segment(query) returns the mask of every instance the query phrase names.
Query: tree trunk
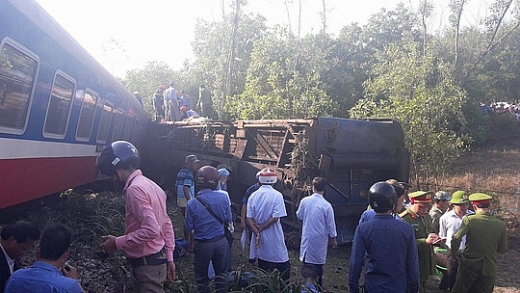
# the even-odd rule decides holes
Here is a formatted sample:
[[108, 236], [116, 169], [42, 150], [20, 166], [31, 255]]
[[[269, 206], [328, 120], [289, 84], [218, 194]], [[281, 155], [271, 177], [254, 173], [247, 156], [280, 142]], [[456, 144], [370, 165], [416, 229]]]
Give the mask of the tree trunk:
[[297, 34], [298, 40], [300, 39], [301, 35], [301, 24], [302, 4], [302, 0], [299, 0], [298, 9], [298, 25]]
[[326, 0], [322, 0], [322, 5], [323, 9], [322, 16], [322, 29], [323, 33], [326, 33], [327, 24], [326, 15]]
[[233, 18], [232, 22], [230, 44], [230, 48], [228, 56], [226, 72], [225, 87], [223, 98], [230, 96], [233, 87], [232, 83], [233, 77], [233, 72], [236, 55], [236, 41], [240, 18], [240, 11], [243, 0], [235, 0], [235, 9]]
[[455, 38], [454, 51], [455, 59], [454, 63], [455, 65], [455, 69], [456, 71], [459, 67], [460, 60], [459, 56], [460, 52], [459, 45], [460, 39], [459, 41], [461, 17], [464, 7], [465, 3], [466, 5], [466, 0], [460, 0], [460, 3], [456, 3], [457, 1], [453, 4], [454, 13], [455, 15]]
[[289, 30], [292, 34], [292, 30], [290, 14], [288, 4], [288, 0], [284, 0], [284, 4], [286, 9], [287, 18], [288, 20]]

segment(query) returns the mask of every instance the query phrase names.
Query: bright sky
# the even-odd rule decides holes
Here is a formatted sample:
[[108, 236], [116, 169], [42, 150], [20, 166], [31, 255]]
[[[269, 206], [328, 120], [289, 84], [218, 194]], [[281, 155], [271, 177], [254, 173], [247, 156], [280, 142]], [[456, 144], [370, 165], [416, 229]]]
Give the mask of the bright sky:
[[[35, 0], [52, 16], [97, 60], [114, 75], [124, 78], [126, 70], [137, 68], [143, 68], [147, 61], [164, 61], [174, 69], [180, 69], [185, 59], [193, 59], [191, 43], [193, 39], [196, 20], [200, 18], [211, 21], [220, 21], [222, 17], [222, 3], [225, 3], [226, 13], [231, 11], [230, 4], [233, 0], [150, 0], [146, 1], [130, 0]], [[417, 0], [326, 0], [328, 32], [337, 36], [341, 28], [353, 22], [364, 24], [372, 14], [377, 13], [381, 8], [394, 9], [400, 1], [416, 10]], [[298, 0], [248, 0], [249, 4], [243, 8], [246, 13], [257, 13], [266, 17], [269, 24], [289, 24], [288, 15], [284, 2], [288, 2], [290, 22], [294, 31], [296, 27], [298, 13], [297, 8]], [[320, 31], [321, 26], [321, 13], [323, 9], [321, 0], [301, 0], [303, 8], [302, 15], [302, 29], [304, 33]], [[441, 18], [449, 13], [446, 7], [436, 7], [436, 14]], [[442, 26], [440, 20], [431, 26]], [[119, 45], [119, 49], [115, 49], [115, 45], [114, 39]], [[487, 0], [478, 0], [475, 2], [484, 2]]]

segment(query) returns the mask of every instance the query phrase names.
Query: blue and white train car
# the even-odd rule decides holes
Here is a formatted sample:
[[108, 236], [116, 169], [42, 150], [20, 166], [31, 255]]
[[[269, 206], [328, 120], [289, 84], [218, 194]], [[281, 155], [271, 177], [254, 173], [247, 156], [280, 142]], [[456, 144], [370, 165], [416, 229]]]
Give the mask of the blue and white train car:
[[117, 140], [127, 140], [137, 144], [149, 121], [150, 117], [135, 98], [110, 74], [97, 62], [43, 9], [34, 0], [0, 0], [0, 209], [41, 197], [96, 180], [95, 160], [98, 154], [107, 144]]

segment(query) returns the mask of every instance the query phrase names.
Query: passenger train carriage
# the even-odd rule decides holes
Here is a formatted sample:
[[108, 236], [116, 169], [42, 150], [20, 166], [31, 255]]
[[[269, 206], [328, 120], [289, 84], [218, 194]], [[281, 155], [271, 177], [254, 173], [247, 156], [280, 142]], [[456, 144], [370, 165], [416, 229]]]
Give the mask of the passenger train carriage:
[[97, 62], [46, 12], [34, 0], [0, 0], [0, 209], [34, 199], [96, 180], [95, 160], [104, 146], [114, 141], [123, 139], [137, 144], [150, 118], [137, 100], [112, 76]]

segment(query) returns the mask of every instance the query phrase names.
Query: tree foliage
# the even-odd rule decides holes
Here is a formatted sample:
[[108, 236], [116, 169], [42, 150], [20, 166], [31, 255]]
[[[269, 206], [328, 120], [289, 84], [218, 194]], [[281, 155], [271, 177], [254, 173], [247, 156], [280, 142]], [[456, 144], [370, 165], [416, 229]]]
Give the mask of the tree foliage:
[[[418, 11], [413, 11], [402, 3], [392, 10], [382, 10], [370, 17], [366, 24], [346, 24], [337, 37], [326, 32], [326, 1], [323, 1], [322, 28], [318, 33], [301, 35], [300, 31], [302, 19], [298, 19], [297, 35], [289, 27], [269, 26], [262, 15], [243, 14], [243, 9], [248, 3], [242, 0], [224, 0], [233, 10], [227, 14], [223, 8], [223, 19], [216, 21], [198, 20], [192, 44], [195, 60], [184, 64], [182, 69], [174, 71], [162, 62], [149, 62], [144, 69], [130, 70], [124, 82], [129, 90], [142, 92], [147, 110], [151, 110], [150, 99], [158, 84], [175, 81], [179, 90], [186, 90], [195, 102], [198, 95], [198, 84], [204, 84], [212, 91], [215, 109], [220, 119], [281, 119], [326, 116], [363, 118], [384, 116], [400, 121], [406, 135], [406, 143], [412, 154], [412, 165], [415, 179], [440, 182], [447, 167], [469, 145], [486, 141], [496, 128], [496, 122], [479, 109], [480, 104], [491, 101], [517, 101], [520, 93], [520, 41], [518, 3], [512, 0], [493, 0], [486, 18], [478, 19], [474, 25], [466, 26], [463, 22], [469, 0], [450, 0], [450, 24], [434, 34], [428, 26], [428, 20], [435, 15], [433, 11], [437, 3], [432, 0], [419, 0]], [[299, 9], [305, 4], [300, 0]]]
[[130, 92], [139, 92], [142, 98], [145, 109], [152, 114], [153, 112], [152, 97], [160, 84], [167, 85], [171, 81], [176, 80], [176, 75], [172, 69], [164, 62], [150, 61], [145, 66], [143, 69], [134, 69], [127, 71], [125, 79], [123, 83]]
[[339, 109], [338, 104], [329, 97], [326, 92], [327, 85], [323, 82], [322, 75], [325, 71], [328, 63], [326, 57], [328, 46], [333, 46], [334, 42], [325, 34], [316, 36], [312, 35], [298, 41], [294, 36], [283, 29], [279, 28], [272, 32], [260, 42], [256, 43], [251, 56], [251, 63], [247, 73], [245, 89], [243, 93], [230, 98], [227, 104], [227, 108], [233, 119], [253, 119], [298, 118], [325, 116], [329, 116]]
[[423, 55], [420, 44], [412, 41], [407, 41], [404, 52], [397, 46], [392, 45], [385, 51], [378, 54], [378, 60], [373, 71], [379, 73], [376, 77], [366, 82], [367, 99], [361, 100], [351, 111], [352, 116], [359, 118], [378, 117], [390, 117], [398, 120], [401, 124], [405, 133], [405, 143], [411, 154], [412, 172], [417, 183], [434, 180], [437, 185], [441, 183], [445, 172], [453, 160], [461, 154], [464, 149], [464, 142], [466, 138], [462, 131], [458, 132], [454, 129], [464, 129], [466, 122], [461, 108], [466, 102], [467, 98], [463, 89], [456, 85], [450, 77], [450, 67], [431, 55]]

